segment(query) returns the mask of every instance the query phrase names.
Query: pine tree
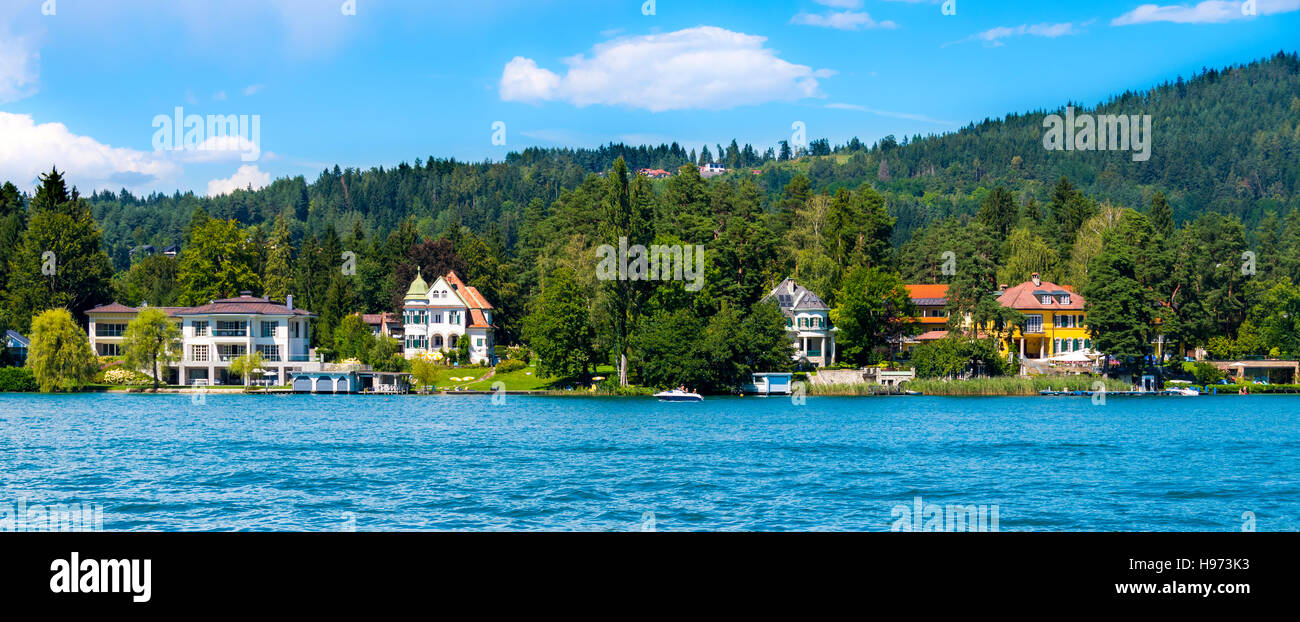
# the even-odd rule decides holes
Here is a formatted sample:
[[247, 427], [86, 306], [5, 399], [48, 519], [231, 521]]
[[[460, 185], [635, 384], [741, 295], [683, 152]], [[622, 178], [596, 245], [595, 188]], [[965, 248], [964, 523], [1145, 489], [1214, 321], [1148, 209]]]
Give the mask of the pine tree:
[[291, 267], [293, 250], [290, 231], [286, 220], [283, 215], [278, 215], [271, 236], [270, 245], [263, 277], [264, 295], [274, 301], [284, 302], [294, 286], [294, 274]]
[[1165, 240], [1172, 240], [1175, 227], [1172, 210], [1163, 192], [1156, 192], [1152, 197], [1150, 206], [1149, 219], [1156, 234]]
[[68, 192], [61, 174], [55, 171], [41, 177], [42, 184], [32, 202], [29, 225], [9, 263], [9, 281], [5, 299], [9, 326], [20, 331], [27, 330], [36, 314], [46, 309], [63, 308], [71, 310], [79, 320], [84, 319], [83, 313], [96, 305], [108, 302], [111, 292], [112, 267], [108, 257], [101, 247], [102, 232], [92, 217], [88, 204], [78, 197], [76, 191]]

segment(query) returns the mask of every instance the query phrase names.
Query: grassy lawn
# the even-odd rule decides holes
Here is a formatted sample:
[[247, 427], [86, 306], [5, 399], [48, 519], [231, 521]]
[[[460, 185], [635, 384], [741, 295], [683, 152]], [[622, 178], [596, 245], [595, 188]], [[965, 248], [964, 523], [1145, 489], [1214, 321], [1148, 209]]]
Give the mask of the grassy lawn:
[[[484, 391], [491, 391], [493, 384], [499, 381], [505, 383], [505, 391], [530, 391], [561, 390], [567, 386], [572, 386], [577, 390], [586, 390], [591, 386], [575, 380], [559, 379], [552, 377], [540, 377], [535, 365], [518, 371], [494, 375], [491, 379], [482, 380], [487, 374], [487, 370], [457, 370], [461, 373], [439, 374], [440, 378], [472, 376], [478, 380], [467, 383], [449, 381], [439, 382], [438, 389], [445, 390], [461, 387], [467, 390]], [[599, 377], [608, 377], [614, 373], [613, 366], [599, 366], [595, 375]]]

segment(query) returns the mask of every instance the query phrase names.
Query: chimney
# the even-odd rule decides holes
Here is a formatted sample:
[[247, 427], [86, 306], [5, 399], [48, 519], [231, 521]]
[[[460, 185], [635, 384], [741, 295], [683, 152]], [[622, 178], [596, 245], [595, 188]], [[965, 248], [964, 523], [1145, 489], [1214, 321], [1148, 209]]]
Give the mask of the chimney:
[[286, 297], [286, 307], [291, 311], [294, 309], [293, 304], [294, 300], [292, 294], [288, 294]]
[[1041, 281], [1039, 273], [1036, 272], [1032, 274], [1032, 280], [1035, 286], [1041, 286]]
[[248, 290], [244, 290], [240, 292], [240, 297], [251, 297], [252, 295], [252, 291]]

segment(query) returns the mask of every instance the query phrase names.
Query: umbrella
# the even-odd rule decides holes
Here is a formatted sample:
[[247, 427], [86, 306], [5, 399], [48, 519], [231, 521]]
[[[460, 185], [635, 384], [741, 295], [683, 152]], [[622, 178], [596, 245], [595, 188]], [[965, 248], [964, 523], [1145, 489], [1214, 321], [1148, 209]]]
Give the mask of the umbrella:
[[1050, 359], [1051, 360], [1056, 362], [1071, 363], [1091, 363], [1094, 356], [1084, 351], [1075, 351], [1056, 356]]

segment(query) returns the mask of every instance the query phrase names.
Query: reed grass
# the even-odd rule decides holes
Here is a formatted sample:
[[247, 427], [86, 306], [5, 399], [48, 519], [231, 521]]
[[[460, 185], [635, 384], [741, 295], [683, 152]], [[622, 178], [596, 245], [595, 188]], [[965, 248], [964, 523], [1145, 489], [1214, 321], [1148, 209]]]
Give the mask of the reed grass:
[[1130, 384], [1112, 379], [1104, 379], [1098, 376], [1075, 376], [1011, 377], [976, 378], [965, 380], [952, 380], [926, 379], [910, 381], [904, 385], [905, 390], [917, 391], [926, 395], [947, 396], [1026, 396], [1037, 395], [1044, 390], [1067, 391], [1089, 391], [1094, 389], [1094, 384], [1103, 381], [1106, 391], [1125, 391], [1133, 389]]

